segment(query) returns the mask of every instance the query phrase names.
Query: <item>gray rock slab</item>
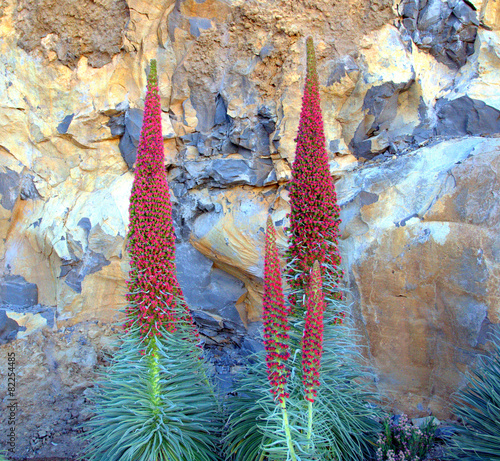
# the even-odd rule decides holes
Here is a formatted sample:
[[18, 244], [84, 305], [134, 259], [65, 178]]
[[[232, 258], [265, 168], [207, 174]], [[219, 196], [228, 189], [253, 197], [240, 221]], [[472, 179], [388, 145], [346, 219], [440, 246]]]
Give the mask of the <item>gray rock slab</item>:
[[237, 301], [245, 292], [244, 283], [235, 277], [215, 267], [212, 261], [197, 250], [190, 244], [186, 242], [178, 245], [176, 249], [176, 256], [177, 276], [187, 302], [191, 309], [198, 311], [204, 311], [219, 315], [224, 319], [234, 323], [237, 328], [244, 327], [235, 306]]
[[488, 105], [483, 101], [472, 99], [468, 96], [464, 96], [459, 98], [451, 100], [443, 99], [438, 100], [436, 104], [436, 114], [438, 120], [436, 130], [437, 134], [443, 136], [490, 136], [500, 133], [500, 111]]
[[139, 143], [140, 133], [142, 128], [143, 112], [142, 110], [134, 108], [125, 112], [125, 120], [124, 133], [119, 142], [119, 148], [122, 155], [129, 168], [132, 168], [136, 160], [137, 154], [137, 148]]
[[0, 345], [5, 344], [15, 339], [18, 331], [20, 330], [18, 323], [14, 320], [8, 317], [4, 310], [0, 310]]
[[20, 184], [21, 179], [19, 174], [9, 168], [5, 168], [5, 172], [0, 172], [0, 205], [4, 208], [8, 210], [12, 210], [19, 194]]
[[26, 308], [38, 304], [38, 288], [36, 284], [27, 282], [21, 275], [6, 275], [0, 279], [0, 305], [8, 306], [11, 305], [22, 308]]
[[110, 264], [110, 261], [106, 259], [104, 255], [100, 253], [96, 253], [88, 248], [82, 259], [71, 260], [69, 261], [64, 261], [61, 267], [60, 277], [65, 277], [65, 283], [71, 288], [78, 293], [81, 293], [82, 289], [82, 283], [86, 276], [99, 271], [104, 267]]

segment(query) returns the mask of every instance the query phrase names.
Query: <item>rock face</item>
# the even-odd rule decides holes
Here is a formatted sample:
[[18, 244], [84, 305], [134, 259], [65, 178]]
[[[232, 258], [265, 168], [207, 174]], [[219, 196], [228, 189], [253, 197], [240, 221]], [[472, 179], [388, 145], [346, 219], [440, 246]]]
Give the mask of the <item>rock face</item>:
[[[63, 342], [65, 330], [91, 324], [105, 334], [123, 306], [128, 265], [126, 249], [129, 198], [145, 93], [148, 59], [158, 59], [166, 167], [171, 188], [178, 245], [177, 256], [179, 277], [207, 344], [215, 355], [256, 345], [253, 335], [260, 319], [265, 221], [270, 212], [278, 228], [280, 249], [286, 248], [287, 185], [293, 160], [305, 69], [305, 36], [312, 35], [316, 44], [327, 146], [343, 215], [341, 251], [354, 313], [381, 391], [394, 410], [447, 417], [449, 396], [461, 383], [460, 374], [482, 349], [490, 324], [500, 323], [498, 300], [498, 170], [500, 122], [500, 92], [499, 83], [500, 3], [491, 1], [358, 0], [351, 2], [280, 0], [108, 0], [73, 2], [3, 0], [0, 5], [0, 342], [3, 350], [41, 354], [31, 367], [20, 357], [19, 385], [27, 395], [37, 395], [37, 379], [52, 362], [46, 344], [75, 355], [78, 342]], [[43, 382], [72, 407], [71, 390], [81, 376], [81, 392], [89, 383], [95, 362], [73, 369], [75, 383], [58, 384], [51, 373]], [[50, 436], [32, 436], [43, 442], [23, 447], [23, 454], [58, 455], [48, 451]], [[25, 408], [21, 426], [30, 434], [36, 426]], [[89, 336], [89, 356], [100, 358], [99, 341]], [[224, 376], [232, 372], [226, 355], [217, 359]]]
[[357, 175], [344, 178], [338, 183], [338, 193], [346, 199], [344, 207], [344, 254], [348, 256], [355, 296], [359, 296], [359, 321], [370, 345], [370, 355], [378, 372], [379, 386], [386, 395], [398, 400], [397, 408], [413, 408], [429, 412], [446, 407], [446, 400], [460, 381], [460, 373], [473, 358], [478, 346], [484, 343], [491, 323], [499, 324], [500, 310], [496, 301], [500, 293], [494, 278], [500, 268], [497, 257], [500, 241], [498, 226], [500, 215], [497, 200], [499, 192], [498, 174], [500, 143], [498, 139], [466, 138], [442, 143], [420, 149], [396, 160], [366, 168]]

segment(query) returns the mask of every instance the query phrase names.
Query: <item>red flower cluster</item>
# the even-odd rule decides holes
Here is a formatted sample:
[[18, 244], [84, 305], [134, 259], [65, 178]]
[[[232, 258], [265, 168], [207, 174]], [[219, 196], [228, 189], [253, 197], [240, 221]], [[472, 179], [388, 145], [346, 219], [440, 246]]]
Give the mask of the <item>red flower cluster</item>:
[[324, 297], [322, 287], [322, 280], [320, 268], [318, 261], [315, 261], [313, 266], [307, 291], [307, 310], [304, 331], [302, 341], [302, 362], [304, 391], [306, 400], [313, 402], [317, 394], [317, 388], [320, 384], [319, 379], [319, 372], [322, 353], [323, 335], [323, 315], [325, 307]]
[[163, 326], [170, 331], [175, 331], [177, 321], [186, 321], [192, 325], [192, 318], [184, 299], [176, 276], [175, 255], [175, 236], [172, 221], [170, 194], [164, 164], [164, 152], [161, 128], [161, 108], [157, 82], [156, 61], [152, 59], [150, 69], [142, 129], [138, 149], [135, 175], [130, 200], [129, 250], [131, 267], [128, 284], [128, 300], [126, 329], [138, 321], [142, 335], [160, 335], [159, 328]]
[[[307, 38], [307, 73], [297, 138], [297, 144], [290, 185], [290, 207], [289, 246], [287, 256], [290, 268], [288, 272], [291, 292], [288, 299], [293, 306], [302, 307], [300, 289], [305, 290], [307, 286], [311, 268], [315, 260], [319, 261], [324, 275], [327, 270], [333, 288], [337, 287], [343, 272], [338, 267], [341, 261], [338, 249], [339, 206], [337, 202], [334, 184], [329, 170], [319, 93], [319, 86], [313, 42], [311, 38]], [[341, 293], [331, 293], [336, 298], [341, 299]]]
[[290, 356], [288, 342], [289, 336], [288, 311], [285, 305], [282, 285], [281, 270], [276, 242], [276, 231], [270, 216], [267, 221], [265, 248], [264, 279], [263, 312], [264, 336], [264, 342], [267, 353], [266, 360], [268, 376], [271, 386], [271, 393], [281, 402], [289, 396], [285, 391], [288, 375], [288, 371], [285, 364]]

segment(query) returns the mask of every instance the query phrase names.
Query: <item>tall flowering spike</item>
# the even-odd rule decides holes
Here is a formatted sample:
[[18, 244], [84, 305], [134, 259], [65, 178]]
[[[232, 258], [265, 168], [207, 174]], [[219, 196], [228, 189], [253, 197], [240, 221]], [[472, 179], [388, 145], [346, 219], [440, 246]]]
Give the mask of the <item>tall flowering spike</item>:
[[128, 302], [126, 328], [138, 321], [142, 336], [160, 335], [159, 329], [162, 325], [170, 331], [176, 330], [176, 323], [180, 321], [192, 323], [191, 315], [184, 300], [176, 275], [175, 256], [175, 236], [172, 221], [172, 212], [169, 189], [164, 164], [164, 152], [161, 125], [161, 109], [157, 78], [156, 61], [151, 59], [143, 122], [137, 154], [136, 170], [130, 199], [129, 250], [131, 267], [128, 284]]
[[319, 377], [320, 364], [323, 348], [323, 317], [325, 306], [322, 284], [322, 280], [319, 262], [315, 261], [313, 267], [307, 291], [307, 296], [306, 307], [307, 307], [304, 331], [302, 341], [302, 361], [304, 392], [306, 400], [313, 402], [317, 394], [317, 388], [320, 384], [318, 379]]
[[[303, 290], [307, 287], [310, 271], [315, 260], [319, 261], [324, 276], [327, 275], [328, 285], [335, 289], [339, 284], [342, 273], [339, 267], [341, 259], [338, 249], [339, 206], [338, 206], [334, 184], [329, 170], [319, 93], [319, 87], [313, 41], [309, 36], [307, 40], [307, 72], [299, 124], [295, 157], [292, 169], [292, 178], [290, 184], [290, 203], [291, 209], [287, 258], [289, 265], [288, 271], [291, 294], [288, 299], [292, 305], [301, 308]], [[343, 298], [340, 292], [328, 293], [338, 299]]]
[[278, 401], [282, 402], [289, 396], [285, 391], [288, 374], [286, 363], [290, 355], [288, 343], [289, 335], [288, 312], [285, 306], [282, 284], [281, 270], [276, 242], [277, 234], [270, 215], [267, 221], [265, 248], [264, 279], [263, 312], [264, 334], [264, 342], [267, 353], [266, 360], [268, 376], [271, 387], [271, 393], [276, 397]]

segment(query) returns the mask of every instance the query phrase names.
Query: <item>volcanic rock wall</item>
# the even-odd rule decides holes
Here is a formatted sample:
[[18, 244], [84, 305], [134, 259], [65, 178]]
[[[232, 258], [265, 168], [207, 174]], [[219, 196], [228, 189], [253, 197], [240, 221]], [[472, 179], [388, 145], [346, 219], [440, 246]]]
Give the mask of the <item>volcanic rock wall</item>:
[[[179, 279], [209, 345], [239, 348], [258, 324], [262, 286], [264, 227], [269, 212], [277, 225], [282, 249], [286, 242], [287, 184], [293, 159], [305, 69], [305, 37], [312, 34], [316, 45], [327, 146], [342, 212], [341, 253], [354, 314], [376, 374], [378, 387], [393, 410], [447, 417], [449, 396], [461, 382], [460, 375], [483, 347], [490, 324], [500, 323], [498, 280], [500, 273], [499, 203], [500, 101], [500, 2], [492, 0], [359, 0], [344, 2], [320, 0], [122, 0], [44, 1], [4, 0], [0, 2], [0, 323], [0, 350], [19, 353], [19, 391], [26, 401], [19, 423], [25, 429], [24, 454], [33, 453], [71, 431], [57, 426], [62, 412], [76, 422], [74, 402], [82, 397], [96, 363], [105, 360], [110, 347], [105, 336], [123, 304], [128, 266], [126, 251], [129, 196], [141, 123], [149, 58], [158, 59], [166, 165], [174, 204]], [[52, 429], [41, 428], [35, 413], [44, 415]], [[84, 358], [76, 352], [83, 345], [89, 349]], [[0, 398], [6, 394], [6, 385], [0, 384]]]

